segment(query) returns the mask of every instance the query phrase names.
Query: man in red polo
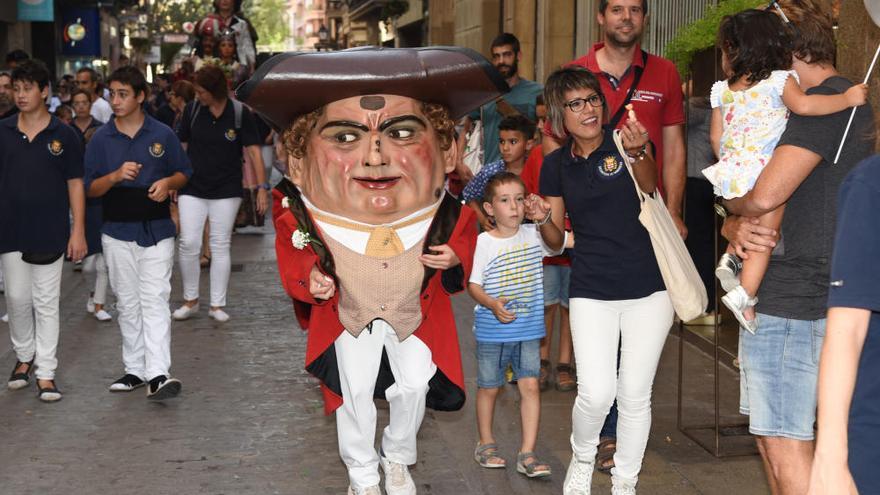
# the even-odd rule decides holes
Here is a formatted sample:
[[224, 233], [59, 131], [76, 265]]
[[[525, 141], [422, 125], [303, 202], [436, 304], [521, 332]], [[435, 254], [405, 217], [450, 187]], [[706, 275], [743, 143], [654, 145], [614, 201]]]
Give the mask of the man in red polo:
[[[600, 0], [597, 21], [604, 30], [605, 42], [595, 44], [588, 54], [567, 64], [584, 66], [598, 77], [604, 94], [610, 120], [622, 109], [635, 80], [639, 78], [629, 102], [648, 132], [655, 151], [655, 160], [659, 168], [658, 182], [668, 208], [682, 236], [686, 236], [687, 231], [682, 218], [682, 207], [686, 174], [686, 157], [683, 126], [685, 119], [680, 78], [674, 65], [666, 59], [643, 52], [639, 45], [644, 29], [648, 12], [648, 0]], [[548, 124], [543, 130], [547, 138], [542, 141], [544, 156], [561, 146], [565, 138], [552, 135]], [[627, 119], [626, 111], [622, 111], [622, 115], [614, 125], [619, 128]]]

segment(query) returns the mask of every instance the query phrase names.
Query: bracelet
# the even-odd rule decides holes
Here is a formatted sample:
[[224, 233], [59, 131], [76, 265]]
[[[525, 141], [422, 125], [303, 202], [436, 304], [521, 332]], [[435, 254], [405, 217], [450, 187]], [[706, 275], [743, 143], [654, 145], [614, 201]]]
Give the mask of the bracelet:
[[268, 191], [271, 190], [271, 186], [269, 182], [265, 182], [265, 183], [259, 185], [258, 188], [263, 189]]
[[637, 153], [633, 154], [627, 153], [627, 156], [633, 160], [633, 161], [637, 161], [645, 159], [647, 156], [647, 145], [643, 145], [643, 147]]
[[550, 221], [552, 214], [552, 210], [549, 210], [546, 215], [545, 218], [538, 222], [535, 222], [535, 225], [540, 227], [546, 224]]

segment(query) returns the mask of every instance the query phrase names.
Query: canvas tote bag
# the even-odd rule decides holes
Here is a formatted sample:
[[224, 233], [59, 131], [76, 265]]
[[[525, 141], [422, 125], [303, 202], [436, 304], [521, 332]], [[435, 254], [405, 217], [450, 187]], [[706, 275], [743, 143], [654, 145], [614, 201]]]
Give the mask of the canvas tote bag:
[[703, 314], [708, 304], [707, 291], [697, 271], [693, 261], [663, 201], [659, 191], [655, 190], [652, 196], [641, 191], [634, 175], [631, 164], [623, 146], [619, 131], [614, 129], [613, 139], [633, 181], [641, 209], [639, 220], [648, 232], [662, 277], [672, 303], [675, 312], [682, 321], [689, 321]]

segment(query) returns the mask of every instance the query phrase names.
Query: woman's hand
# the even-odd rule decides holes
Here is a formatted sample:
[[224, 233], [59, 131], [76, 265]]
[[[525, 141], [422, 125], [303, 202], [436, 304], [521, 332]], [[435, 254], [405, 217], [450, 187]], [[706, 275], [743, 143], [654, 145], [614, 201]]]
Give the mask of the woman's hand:
[[816, 457], [811, 471], [808, 495], [858, 495], [858, 491], [846, 461], [826, 462], [819, 462], [822, 458]]
[[256, 208], [258, 215], [264, 215], [268, 208], [268, 191], [261, 187], [257, 189], [256, 202]]
[[[620, 133], [625, 151], [629, 154], [637, 154], [646, 146], [649, 141], [649, 135], [645, 127], [637, 119], [631, 118], [620, 128]], [[631, 117], [635, 114], [631, 112]]]
[[544, 220], [551, 211], [550, 203], [538, 195], [536, 194], [531, 194], [524, 200], [525, 212], [525, 217], [534, 222], [540, 222]]

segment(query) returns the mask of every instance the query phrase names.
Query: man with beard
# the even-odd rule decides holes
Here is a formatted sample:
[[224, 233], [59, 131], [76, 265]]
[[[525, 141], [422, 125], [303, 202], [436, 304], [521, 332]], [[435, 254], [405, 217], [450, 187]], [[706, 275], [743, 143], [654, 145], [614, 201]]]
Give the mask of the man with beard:
[[10, 74], [6, 73], [0, 73], [0, 120], [4, 119], [13, 115], [18, 112], [18, 109], [14, 103], [14, 98], [13, 94], [12, 81]]
[[[501, 159], [499, 147], [499, 123], [506, 117], [519, 114], [536, 123], [535, 98], [543, 93], [543, 86], [539, 83], [522, 78], [518, 75], [518, 63], [521, 58], [520, 42], [512, 33], [502, 33], [493, 40], [490, 50], [492, 63], [505, 79], [511, 91], [498, 99], [485, 105], [468, 116], [464, 128], [469, 131], [473, 120], [481, 120], [483, 136], [482, 142], [483, 154], [482, 164], [492, 163]], [[469, 170], [465, 171], [459, 167], [458, 173], [469, 179], [472, 175]]]
[[[683, 196], [686, 179], [686, 157], [683, 127], [685, 119], [680, 78], [674, 66], [669, 60], [646, 53], [640, 47], [639, 42], [644, 31], [648, 12], [648, 0], [600, 0], [596, 21], [604, 29], [605, 41], [594, 45], [588, 54], [573, 61], [569, 65], [583, 66], [598, 77], [606, 102], [610, 126], [618, 128], [624, 125], [627, 119], [626, 104], [632, 104], [634, 112], [648, 131], [658, 169], [658, 184], [667, 207], [683, 238], [687, 235], [682, 213]], [[597, 470], [608, 473], [614, 466], [614, 455], [616, 451], [617, 407], [614, 403], [601, 433], [597, 459]], [[543, 151], [545, 156], [562, 145], [567, 137], [553, 135], [548, 121], [544, 127]]]

